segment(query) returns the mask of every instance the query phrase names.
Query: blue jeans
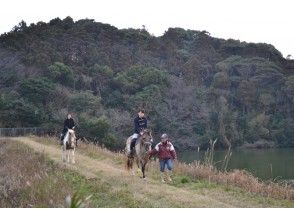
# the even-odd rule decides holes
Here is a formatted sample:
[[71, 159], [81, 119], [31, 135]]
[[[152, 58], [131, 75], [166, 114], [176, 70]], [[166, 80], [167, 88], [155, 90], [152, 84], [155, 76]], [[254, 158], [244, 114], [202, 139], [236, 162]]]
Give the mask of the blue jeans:
[[160, 160], [160, 170], [162, 173], [163, 171], [164, 173], [166, 166], [168, 170], [172, 170], [173, 165], [172, 163], [172, 159], [168, 159], [164, 160]]

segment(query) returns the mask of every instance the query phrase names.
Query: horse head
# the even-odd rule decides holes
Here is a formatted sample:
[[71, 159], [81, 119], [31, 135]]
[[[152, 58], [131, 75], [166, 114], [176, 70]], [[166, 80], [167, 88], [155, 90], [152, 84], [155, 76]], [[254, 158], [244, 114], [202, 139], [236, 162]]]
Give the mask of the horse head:
[[69, 135], [69, 141], [68, 139], [70, 147], [74, 148], [75, 146], [76, 148], [76, 142], [77, 144], [75, 132], [73, 129], [69, 129], [68, 131]]
[[147, 129], [144, 129], [142, 132], [140, 139], [141, 139], [141, 145], [144, 146], [145, 150], [147, 151], [151, 149], [151, 146], [153, 141], [152, 134], [151, 130]]

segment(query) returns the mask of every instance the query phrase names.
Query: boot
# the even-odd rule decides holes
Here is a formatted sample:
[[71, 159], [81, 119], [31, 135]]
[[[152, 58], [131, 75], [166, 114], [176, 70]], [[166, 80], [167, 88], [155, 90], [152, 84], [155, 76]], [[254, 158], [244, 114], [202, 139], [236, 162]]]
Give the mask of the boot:
[[168, 170], [166, 173], [167, 180], [170, 182], [172, 182], [171, 176], [172, 172], [171, 170]]
[[165, 172], [162, 172], [160, 173], [161, 177], [161, 182], [164, 183], [165, 183]]

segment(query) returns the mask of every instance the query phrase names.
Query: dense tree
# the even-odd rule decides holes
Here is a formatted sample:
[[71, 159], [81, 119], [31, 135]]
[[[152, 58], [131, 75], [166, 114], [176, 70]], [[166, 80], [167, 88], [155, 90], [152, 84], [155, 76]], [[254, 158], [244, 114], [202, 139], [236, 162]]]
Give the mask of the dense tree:
[[55, 62], [55, 63], [49, 66], [48, 69], [49, 70], [48, 77], [54, 80], [54, 81], [59, 82], [64, 85], [66, 85], [72, 87], [74, 86], [73, 81], [74, 83], [74, 77], [72, 69], [68, 66], [64, 64], [59, 62]]
[[37, 107], [31, 103], [26, 101], [18, 95], [16, 94], [11, 93], [7, 94], [1, 94], [0, 99], [0, 116], [1, 126], [6, 127], [30, 126], [32, 125], [32, 124], [37, 126], [41, 124], [42, 122], [46, 117], [45, 113], [42, 108]]
[[46, 105], [48, 102], [53, 101], [52, 99], [53, 97], [55, 85], [46, 78], [28, 78], [30, 79], [23, 80], [20, 85], [19, 87], [19, 91], [22, 96], [23, 97], [33, 103]]
[[100, 97], [94, 96], [91, 91], [84, 91], [74, 94], [70, 100], [70, 104], [69, 108], [73, 111], [80, 112], [84, 111], [89, 112], [90, 110], [90, 112], [94, 111], [95, 112], [100, 105]]

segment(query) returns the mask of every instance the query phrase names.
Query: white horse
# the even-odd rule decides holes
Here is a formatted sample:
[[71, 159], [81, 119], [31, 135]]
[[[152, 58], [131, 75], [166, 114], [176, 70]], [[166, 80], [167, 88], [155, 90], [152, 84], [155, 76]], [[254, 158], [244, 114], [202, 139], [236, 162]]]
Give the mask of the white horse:
[[75, 162], [75, 150], [77, 142], [76, 136], [75, 135], [75, 131], [71, 129], [68, 129], [65, 136], [63, 140], [62, 149], [62, 161], [65, 162], [70, 163], [70, 162], [74, 164]]

